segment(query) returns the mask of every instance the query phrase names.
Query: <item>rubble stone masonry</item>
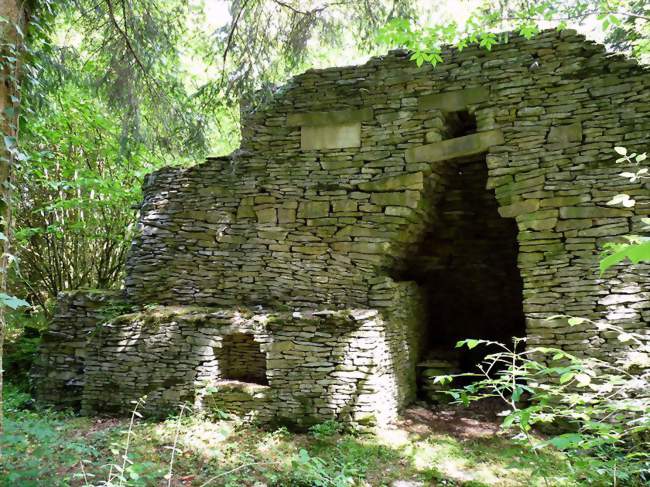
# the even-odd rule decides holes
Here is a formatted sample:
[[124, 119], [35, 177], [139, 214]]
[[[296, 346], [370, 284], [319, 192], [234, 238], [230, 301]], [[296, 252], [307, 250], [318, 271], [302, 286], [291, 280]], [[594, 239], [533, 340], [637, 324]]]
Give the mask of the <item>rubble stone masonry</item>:
[[[446, 282], [428, 278], [425, 271], [441, 261], [442, 237], [455, 234], [460, 221], [470, 233], [472, 215], [450, 195], [461, 195], [457, 178], [466, 172], [495, 202], [481, 203], [501, 218], [483, 226], [495, 243], [512, 228], [513, 251], [487, 252], [480, 235], [473, 235], [462, 248], [467, 263], [491, 261], [495, 283], [520, 281], [515, 298], [530, 343], [559, 346], [571, 352], [614, 359], [624, 345], [587, 325], [569, 326], [565, 319], [545, 320], [552, 315], [581, 316], [647, 332], [650, 319], [650, 266], [621, 266], [599, 276], [599, 252], [606, 241], [642, 230], [641, 218], [650, 214], [648, 184], [632, 184], [617, 175], [631, 168], [615, 163], [614, 145], [642, 153], [650, 148], [650, 75], [647, 69], [570, 31], [547, 31], [529, 41], [517, 36], [489, 51], [473, 47], [444, 53], [445, 63], [417, 67], [405, 52], [395, 51], [359, 66], [306, 71], [280, 88], [271, 100], [243, 117], [241, 148], [227, 157], [213, 158], [191, 168], [165, 168], [146, 177], [138, 231], [126, 266], [125, 301], [140, 310], [97, 325], [74, 366], [84, 363], [82, 409], [124, 411], [134, 399], [146, 393], [151, 410], [162, 410], [184, 401], [271, 417], [388, 421], [415, 395], [414, 364], [425, 355], [436, 330], [449, 330], [437, 308], [443, 295], [453, 299]], [[80, 333], [90, 323], [84, 310], [71, 315], [64, 299], [56, 324], [63, 319]], [[451, 250], [443, 261], [457, 275], [480, 279], [480, 274], [457, 264], [464, 256]], [[469, 334], [495, 319], [478, 314], [453, 326]], [[251, 358], [220, 354], [224, 340], [248, 343], [237, 350], [250, 350]], [[605, 202], [623, 191], [638, 200], [635, 208], [610, 207]], [[62, 368], [70, 349], [54, 352], [45, 345], [50, 368]], [[497, 308], [501, 299], [484, 284], [479, 288]], [[40, 391], [51, 391], [61, 383], [40, 378]], [[248, 370], [250, 380], [232, 380], [230, 370]], [[266, 381], [261, 379], [260, 353], [266, 357]], [[421, 269], [414, 280], [404, 269]], [[488, 210], [473, 215], [485, 220]]]

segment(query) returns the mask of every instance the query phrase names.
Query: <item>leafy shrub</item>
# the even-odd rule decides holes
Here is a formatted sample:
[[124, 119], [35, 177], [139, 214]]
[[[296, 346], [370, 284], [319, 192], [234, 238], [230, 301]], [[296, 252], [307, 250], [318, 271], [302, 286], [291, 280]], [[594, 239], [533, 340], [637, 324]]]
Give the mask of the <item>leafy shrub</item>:
[[[458, 402], [465, 404], [489, 397], [499, 397], [506, 407], [502, 427], [518, 432], [515, 438], [528, 442], [535, 449], [552, 446], [564, 451], [574, 468], [584, 472], [585, 480], [617, 484], [642, 485], [650, 479], [650, 346], [643, 336], [612, 325], [596, 323], [580, 318], [565, 317], [572, 326], [589, 322], [601, 330], [617, 333], [620, 341], [631, 344], [630, 352], [615, 365], [592, 357], [579, 358], [559, 349], [544, 347], [533, 347], [520, 351], [526, 339], [515, 339], [513, 347], [492, 341], [471, 339], [459, 341], [457, 347], [496, 346], [501, 350], [488, 355], [478, 366], [479, 373], [460, 374], [479, 380], [460, 388], [448, 391]], [[534, 426], [553, 425], [560, 428], [557, 434], [542, 443], [536, 443], [530, 433]], [[436, 380], [443, 383], [451, 381], [455, 376], [439, 376]]]
[[309, 432], [314, 438], [319, 439], [325, 439], [330, 438], [340, 433], [344, 430], [344, 425], [334, 420], [328, 420], [321, 423], [314, 425], [309, 428]]
[[294, 486], [333, 487], [348, 487], [354, 484], [354, 479], [340, 471], [333, 469], [322, 459], [318, 457], [311, 456], [307, 450], [301, 449], [297, 455], [292, 459], [292, 481]]
[[28, 373], [36, 357], [41, 340], [42, 333], [46, 330], [47, 324], [42, 313], [31, 314], [17, 311], [8, 314], [7, 330], [3, 352], [4, 373], [16, 384], [26, 384], [28, 380]]

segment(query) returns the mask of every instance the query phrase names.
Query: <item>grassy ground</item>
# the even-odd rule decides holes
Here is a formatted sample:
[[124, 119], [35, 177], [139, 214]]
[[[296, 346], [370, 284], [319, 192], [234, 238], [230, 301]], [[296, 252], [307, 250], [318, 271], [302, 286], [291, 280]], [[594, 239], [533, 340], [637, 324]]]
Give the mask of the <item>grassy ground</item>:
[[267, 429], [243, 424], [235, 419], [216, 419], [187, 414], [182, 420], [171, 418], [163, 422], [148, 422], [138, 419], [129, 438], [129, 419], [79, 417], [66, 413], [35, 409], [28, 394], [8, 386], [5, 401], [6, 433], [1, 440], [2, 456], [0, 484], [10, 486], [53, 486], [105, 485], [110, 476], [120, 475], [127, 440], [131, 438], [123, 484], [115, 477], [112, 485], [154, 486], [168, 485], [167, 475], [175, 437], [178, 430], [177, 449], [170, 486], [412, 486], [421, 485], [458, 486], [567, 486], [588, 485], [572, 472], [560, 454], [545, 450], [536, 454], [526, 447], [500, 434], [495, 421], [473, 411], [466, 412], [450, 409], [433, 412], [424, 408], [411, 408], [396, 427], [371, 433], [345, 432], [338, 423], [326, 422], [305, 433], [293, 433], [284, 428]]

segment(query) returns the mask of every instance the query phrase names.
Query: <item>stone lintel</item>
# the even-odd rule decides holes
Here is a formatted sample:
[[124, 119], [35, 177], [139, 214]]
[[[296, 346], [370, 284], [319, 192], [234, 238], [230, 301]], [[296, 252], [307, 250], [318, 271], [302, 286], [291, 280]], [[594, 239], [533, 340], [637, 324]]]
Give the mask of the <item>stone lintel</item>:
[[343, 124], [350, 124], [356, 122], [362, 122], [372, 120], [374, 115], [372, 108], [355, 109], [337, 111], [323, 112], [313, 112], [291, 113], [287, 115], [287, 126], [329, 126]]
[[306, 150], [329, 149], [355, 147], [360, 147], [361, 143], [361, 126], [359, 122], [336, 125], [318, 126], [301, 126], [301, 149]]
[[477, 133], [412, 148], [406, 151], [406, 162], [434, 162], [468, 156], [485, 152], [492, 146], [502, 144], [504, 141], [502, 131], [498, 129]]
[[477, 104], [488, 100], [489, 96], [489, 89], [484, 87], [477, 87], [466, 89], [421, 96], [418, 103], [419, 110], [424, 110], [437, 109], [450, 112], [466, 109], [470, 105]]

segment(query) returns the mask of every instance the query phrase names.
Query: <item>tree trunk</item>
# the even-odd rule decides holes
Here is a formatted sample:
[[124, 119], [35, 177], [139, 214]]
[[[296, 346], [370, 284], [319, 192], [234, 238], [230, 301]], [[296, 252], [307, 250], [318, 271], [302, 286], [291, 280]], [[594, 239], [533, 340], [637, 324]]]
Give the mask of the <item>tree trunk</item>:
[[[18, 116], [20, 100], [20, 61], [23, 51], [27, 21], [27, 10], [24, 0], [0, 0], [0, 125], [3, 137], [0, 141], [0, 230], [4, 236], [1, 241], [2, 253], [0, 260], [0, 293], [6, 293], [10, 251], [11, 216], [12, 168], [16, 159], [16, 146], [18, 138]], [[2, 359], [6, 326], [6, 306], [0, 305], [0, 436], [3, 432], [3, 376]]]

